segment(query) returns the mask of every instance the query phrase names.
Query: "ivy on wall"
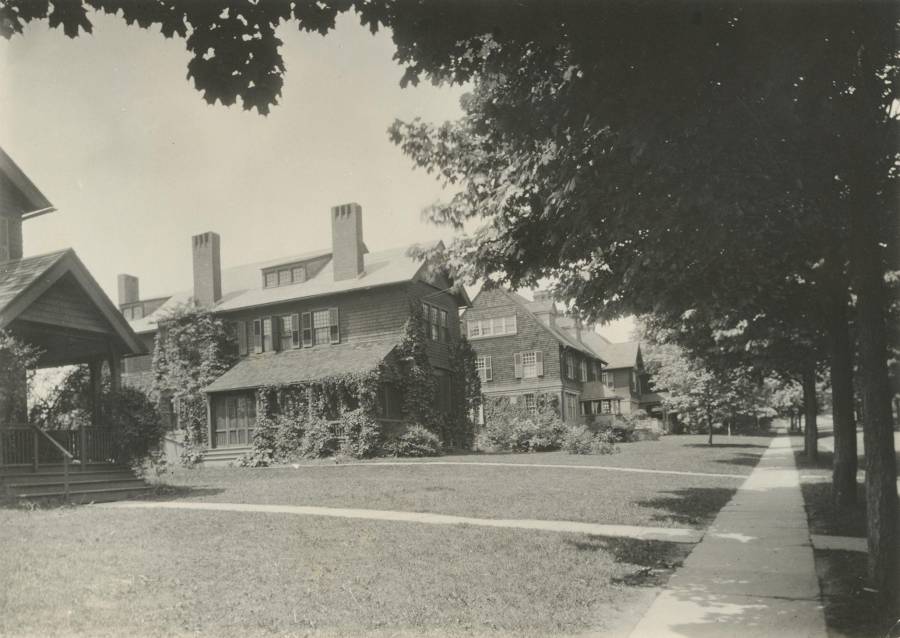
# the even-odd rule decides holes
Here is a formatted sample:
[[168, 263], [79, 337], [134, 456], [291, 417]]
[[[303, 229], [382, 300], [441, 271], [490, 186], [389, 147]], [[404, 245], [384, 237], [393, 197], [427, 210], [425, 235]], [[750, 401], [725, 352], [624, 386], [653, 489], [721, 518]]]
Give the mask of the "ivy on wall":
[[176, 414], [178, 426], [185, 431], [185, 443], [189, 449], [203, 447], [207, 442], [207, 421], [206, 398], [202, 390], [229, 369], [236, 362], [237, 352], [236, 343], [224, 321], [207, 310], [190, 305], [174, 308], [170, 314], [160, 320], [154, 347], [152, 366], [154, 382], [153, 390], [158, 396], [171, 398]]

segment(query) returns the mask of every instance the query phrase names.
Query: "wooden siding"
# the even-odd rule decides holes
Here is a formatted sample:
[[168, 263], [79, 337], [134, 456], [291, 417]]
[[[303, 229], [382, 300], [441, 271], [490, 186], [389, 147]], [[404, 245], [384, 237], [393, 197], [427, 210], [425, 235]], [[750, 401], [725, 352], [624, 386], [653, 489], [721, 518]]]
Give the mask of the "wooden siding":
[[110, 334], [114, 331], [72, 275], [68, 274], [62, 277], [28, 307], [20, 316], [21, 320]]
[[450, 344], [459, 339], [460, 334], [458, 305], [456, 299], [449, 293], [422, 281], [414, 281], [408, 285], [407, 291], [409, 302], [420, 308], [422, 301], [447, 312], [449, 343], [442, 343], [429, 340], [427, 347], [427, 352], [432, 365], [440, 368], [449, 369], [450, 363], [449, 358]]
[[[500, 289], [481, 291], [463, 317], [463, 330], [467, 320], [488, 319], [516, 315], [517, 333], [512, 335], [471, 339], [471, 344], [477, 355], [486, 355], [491, 357], [493, 381], [482, 383], [482, 392], [489, 395], [496, 393], [511, 394], [562, 389], [560, 370], [560, 348], [558, 340], [550, 333], [530, 314]], [[535, 378], [516, 378], [514, 368], [514, 353], [533, 350], [543, 351], [544, 376]]]

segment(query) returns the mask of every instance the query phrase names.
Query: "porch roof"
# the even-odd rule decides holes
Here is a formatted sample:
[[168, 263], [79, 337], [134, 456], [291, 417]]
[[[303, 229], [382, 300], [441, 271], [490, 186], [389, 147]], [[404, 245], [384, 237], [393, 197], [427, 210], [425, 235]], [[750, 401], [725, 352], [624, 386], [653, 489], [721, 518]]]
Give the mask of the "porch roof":
[[584, 382], [582, 389], [580, 400], [618, 399], [630, 399], [630, 394], [620, 393], [615, 390], [608, 387], [602, 381]]
[[372, 370], [399, 344], [399, 338], [298, 349], [269, 354], [255, 355], [245, 358], [204, 389], [209, 393], [251, 389], [264, 386], [290, 385], [343, 374], [362, 373]]
[[144, 348], [128, 324], [72, 250], [68, 249], [48, 254], [0, 262], [0, 329], [10, 329], [23, 335], [44, 351], [40, 365], [63, 365], [84, 361], [84, 357], [109, 356], [111, 348], [121, 355], [144, 354]]

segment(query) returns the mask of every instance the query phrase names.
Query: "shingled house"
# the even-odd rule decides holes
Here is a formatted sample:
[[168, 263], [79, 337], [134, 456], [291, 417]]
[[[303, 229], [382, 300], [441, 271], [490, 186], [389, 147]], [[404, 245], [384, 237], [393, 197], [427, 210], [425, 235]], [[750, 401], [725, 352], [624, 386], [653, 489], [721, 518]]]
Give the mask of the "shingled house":
[[[230, 456], [243, 455], [251, 441], [256, 412], [255, 391], [260, 387], [283, 386], [374, 369], [396, 350], [413, 308], [420, 309], [424, 317], [429, 362], [434, 370], [439, 409], [450, 411], [450, 346], [459, 339], [459, 308], [470, 303], [464, 291], [456, 292], [444, 270], [410, 255], [413, 248], [424, 250], [435, 246], [417, 245], [372, 252], [364, 244], [362, 208], [354, 203], [331, 208], [332, 245], [327, 249], [222, 270], [220, 237], [211, 232], [192, 237], [193, 288], [168, 296], [140, 300], [137, 277], [119, 275], [119, 307], [136, 332], [151, 347], [160, 321], [178, 305], [193, 303], [209, 308], [234, 327], [240, 358], [237, 364], [206, 388], [209, 398], [209, 439], [212, 449], [227, 449]], [[379, 390], [379, 418], [385, 421], [402, 421], [400, 390], [387, 380]], [[151, 365], [151, 356], [128, 361], [125, 374], [129, 383], [145, 384]]]
[[482, 383], [482, 393], [487, 400], [493, 397], [512, 397], [515, 401], [522, 400], [529, 409], [535, 409], [539, 395], [548, 395], [557, 400], [561, 416], [566, 422], [575, 423], [582, 421], [579, 407], [584, 386], [600, 379], [605, 361], [584, 342], [582, 326], [577, 322], [559, 315], [553, 302], [546, 293], [537, 292], [533, 301], [500, 287], [480, 290], [462, 317], [462, 324], [476, 354], [476, 363]]

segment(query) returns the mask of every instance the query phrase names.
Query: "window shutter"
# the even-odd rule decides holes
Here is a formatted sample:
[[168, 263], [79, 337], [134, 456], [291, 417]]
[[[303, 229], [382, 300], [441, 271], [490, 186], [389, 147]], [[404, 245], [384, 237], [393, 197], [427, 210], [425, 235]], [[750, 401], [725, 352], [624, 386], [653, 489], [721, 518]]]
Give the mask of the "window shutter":
[[492, 369], [491, 356], [485, 356], [485, 381], [492, 381]]
[[307, 312], [302, 313], [302, 342], [304, 347], [310, 347], [313, 345], [312, 334], [312, 320], [311, 313]]
[[292, 344], [293, 348], [299, 348], [301, 344], [300, 339], [300, 318], [299, 314], [294, 314], [291, 316], [292, 336]]
[[339, 308], [329, 308], [330, 320], [329, 319], [330, 328], [330, 341], [332, 344], [336, 344], [340, 342]]
[[254, 344], [254, 353], [262, 353], [262, 346], [263, 342], [262, 337], [262, 323], [261, 319], [254, 319], [253, 322]]
[[535, 351], [536, 368], [536, 372], [538, 377], [542, 377], [544, 374], [543, 355], [543, 351]]
[[235, 325], [236, 327], [238, 346], [239, 355], [243, 356], [248, 354], [247, 329], [246, 322], [242, 321], [237, 321]]
[[522, 378], [523, 374], [522, 365], [522, 353], [514, 353], [514, 376], [517, 378]]
[[276, 316], [270, 317], [272, 349], [274, 351], [280, 351], [280, 317]]

